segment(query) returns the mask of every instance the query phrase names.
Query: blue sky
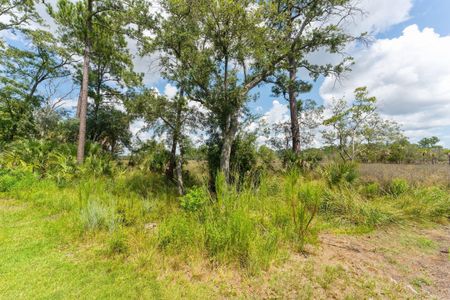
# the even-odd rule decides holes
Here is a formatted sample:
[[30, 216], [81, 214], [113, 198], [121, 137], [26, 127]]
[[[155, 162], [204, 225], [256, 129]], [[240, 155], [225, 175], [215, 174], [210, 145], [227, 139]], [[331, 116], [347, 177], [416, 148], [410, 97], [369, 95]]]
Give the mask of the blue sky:
[[[450, 110], [450, 19], [448, 15], [450, 11], [450, 0], [364, 0], [360, 3], [367, 12], [363, 19], [354, 23], [355, 30], [362, 29], [370, 31], [374, 39], [372, 43], [366, 47], [349, 50], [355, 60], [353, 71], [346, 75], [340, 84], [331, 79], [320, 78], [315, 84], [311, 93], [300, 96], [313, 99], [326, 106], [332, 99], [344, 96], [350, 99], [353, 89], [359, 86], [368, 86], [369, 90], [377, 97], [382, 115], [401, 124], [407, 136], [416, 141], [424, 137], [435, 135], [439, 137], [443, 146], [450, 147], [450, 119], [447, 114]], [[269, 119], [279, 119], [279, 114], [287, 114], [287, 110], [279, 107], [286, 104], [285, 100], [272, 98], [269, 85], [259, 90], [260, 97], [258, 101], [248, 105], [254, 109], [262, 110]]]
[[[401, 124], [407, 136], [413, 141], [429, 136], [436, 135], [442, 140], [441, 144], [450, 148], [450, 120], [446, 112], [450, 111], [450, 19], [447, 15], [450, 11], [450, 0], [359, 0], [360, 5], [367, 13], [349, 27], [352, 32], [370, 32], [374, 40], [366, 47], [357, 47], [348, 50], [355, 59], [354, 70], [345, 76], [341, 83], [337, 83], [332, 79], [319, 78], [314, 84], [311, 93], [301, 95], [302, 98], [314, 99], [317, 103], [327, 106], [332, 99], [344, 96], [350, 99], [353, 89], [359, 86], [367, 86], [372, 94], [377, 97], [382, 115]], [[270, 84], [252, 91], [259, 95], [258, 101], [248, 104], [252, 111], [266, 115], [266, 119], [276, 122], [287, 118], [288, 113], [285, 100], [272, 97]], [[167, 84], [164, 80], [158, 80], [155, 86], [162, 92]]]
[[[447, 114], [450, 110], [450, 19], [448, 15], [450, 11], [450, 0], [356, 0], [366, 14], [347, 26], [352, 33], [368, 31], [373, 35], [373, 42], [366, 47], [355, 47], [349, 46], [348, 51], [355, 59], [353, 71], [345, 75], [344, 79], [337, 83], [332, 78], [320, 78], [314, 84], [311, 93], [301, 95], [301, 97], [313, 99], [320, 104], [327, 106], [334, 98], [345, 97], [350, 98], [353, 90], [359, 86], [367, 86], [372, 94], [377, 97], [382, 115], [400, 123], [408, 136], [414, 141], [427, 136], [435, 135], [441, 138], [443, 146], [450, 147], [450, 119]], [[270, 85], [266, 85], [255, 90], [259, 97], [257, 101], [248, 104], [252, 111], [265, 115], [266, 119], [274, 123], [287, 118], [288, 113], [285, 100], [272, 97]], [[160, 77], [154, 63], [155, 58], [135, 58], [136, 71], [146, 73], [146, 85], [157, 87], [162, 94], [167, 88], [167, 82]], [[76, 88], [66, 106], [69, 107], [75, 103], [78, 91]], [[326, 55], [316, 55], [315, 61], [330, 60]], [[12, 43], [20, 44], [20, 39]], [[137, 123], [132, 130], [137, 131]], [[69, 88], [70, 84], [66, 83], [64, 87]], [[50, 24], [50, 18], [46, 16]], [[131, 49], [136, 48], [130, 45]]]

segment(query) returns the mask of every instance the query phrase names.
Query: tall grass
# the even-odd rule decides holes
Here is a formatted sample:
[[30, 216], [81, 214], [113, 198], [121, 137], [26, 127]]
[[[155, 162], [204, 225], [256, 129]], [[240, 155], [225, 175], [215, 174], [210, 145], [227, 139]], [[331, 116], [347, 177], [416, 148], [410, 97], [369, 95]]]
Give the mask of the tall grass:
[[119, 172], [112, 176], [90, 176], [74, 180], [69, 184], [62, 185], [51, 178], [43, 179], [28, 171], [5, 171], [0, 174], [0, 196], [21, 199], [38, 208], [45, 207], [53, 214], [66, 216], [72, 222], [69, 228], [79, 235], [107, 234], [107, 253], [129, 255], [136, 250], [131, 245], [139, 245], [153, 249], [162, 257], [178, 260], [181, 264], [191, 258], [204, 259], [212, 265], [232, 265], [253, 274], [268, 268], [272, 264], [282, 260], [290, 251], [304, 251], [307, 242], [314, 240], [316, 231], [320, 228], [362, 230], [369, 230], [390, 224], [410, 221], [447, 222], [450, 215], [450, 197], [447, 189], [436, 187], [417, 188], [397, 179], [383, 187], [379, 184], [358, 182], [349, 168], [334, 167], [333, 176], [328, 172], [320, 174], [303, 174], [293, 171], [287, 174], [274, 174], [258, 178], [258, 185], [251, 179], [240, 182], [239, 186], [227, 184], [223, 175], [218, 175], [215, 182], [215, 194], [210, 194], [206, 186], [192, 187], [184, 197], [177, 197], [176, 188], [159, 175], [138, 171]]

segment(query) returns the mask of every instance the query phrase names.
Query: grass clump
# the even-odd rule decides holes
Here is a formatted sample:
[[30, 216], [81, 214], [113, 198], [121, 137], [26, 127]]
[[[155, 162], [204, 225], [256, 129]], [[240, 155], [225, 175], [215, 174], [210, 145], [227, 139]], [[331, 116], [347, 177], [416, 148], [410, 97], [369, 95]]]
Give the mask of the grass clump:
[[379, 183], [375, 182], [372, 182], [362, 186], [362, 192], [367, 198], [371, 199], [375, 198], [381, 194], [381, 188]]
[[129, 249], [127, 243], [125, 234], [124, 234], [119, 230], [113, 233], [108, 241], [108, 254], [112, 255], [125, 254], [127, 253]]
[[157, 243], [159, 248], [169, 254], [185, 254], [185, 256], [193, 255], [193, 254], [201, 252], [201, 248], [203, 243], [203, 232], [194, 218], [183, 213], [179, 213], [166, 218], [158, 227]]
[[116, 224], [116, 217], [113, 208], [104, 205], [94, 200], [88, 202], [86, 207], [82, 208], [80, 216], [81, 223], [86, 230], [109, 229], [107, 230], [114, 231]]
[[389, 186], [389, 192], [395, 197], [397, 197], [404, 193], [406, 193], [410, 188], [408, 181], [404, 180], [406, 179], [398, 178], [396, 178], [392, 180]]
[[423, 188], [419, 188], [414, 190], [409, 193], [403, 194], [398, 198], [396, 199], [395, 206], [406, 219], [417, 221], [429, 221], [442, 223], [447, 222], [450, 218], [450, 193], [446, 189], [438, 187], [425, 187]]
[[369, 229], [372, 229], [377, 226], [389, 224], [395, 222], [396, 218], [394, 212], [384, 205], [380, 205], [380, 203], [375, 201], [369, 201], [355, 190], [351, 188], [346, 188], [342, 189], [338, 189], [328, 190], [320, 208], [322, 215], [328, 220], [344, 226], [363, 226]]
[[323, 200], [325, 193], [325, 186], [319, 181], [314, 181], [306, 182], [302, 181], [300, 176], [295, 172], [291, 172], [286, 179], [286, 188], [285, 192], [287, 198], [290, 203], [292, 217], [292, 221], [297, 238], [299, 242], [299, 246], [300, 250], [303, 250], [307, 235], [310, 234], [309, 230], [311, 223], [319, 210], [320, 204]]
[[351, 184], [355, 182], [358, 177], [358, 167], [356, 163], [352, 162], [334, 162], [324, 167], [324, 176], [330, 186], [339, 185], [345, 183]]

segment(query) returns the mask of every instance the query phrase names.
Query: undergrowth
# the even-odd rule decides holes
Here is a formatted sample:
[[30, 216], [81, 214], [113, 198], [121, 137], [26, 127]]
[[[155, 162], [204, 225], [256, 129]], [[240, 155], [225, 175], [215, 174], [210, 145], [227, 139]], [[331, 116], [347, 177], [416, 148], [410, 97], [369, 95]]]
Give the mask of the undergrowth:
[[35, 208], [44, 207], [54, 215], [64, 214], [72, 226], [61, 225], [61, 231], [77, 239], [99, 234], [108, 236], [103, 246], [107, 255], [131, 255], [135, 252], [150, 249], [164, 259], [174, 260], [182, 264], [191, 260], [205, 260], [212, 266], [227, 265], [236, 267], [250, 274], [255, 274], [286, 258], [288, 253], [305, 251], [305, 244], [316, 242], [318, 230], [327, 229], [350, 232], [365, 232], [381, 226], [406, 222], [448, 222], [450, 214], [450, 194], [445, 187], [415, 187], [398, 178], [385, 187], [375, 183], [358, 182], [349, 166], [341, 168], [331, 167], [333, 171], [302, 174], [298, 172], [262, 176], [257, 186], [252, 182], [241, 182], [239, 186], [225, 184], [225, 178], [220, 175], [216, 178], [215, 193], [210, 193], [206, 185], [193, 187], [182, 197], [177, 196], [175, 187], [166, 181], [163, 176], [143, 171], [124, 171], [106, 176], [85, 176], [64, 184], [52, 178], [42, 178], [29, 170], [0, 171], [0, 192], [2, 198], [14, 198], [27, 202]]

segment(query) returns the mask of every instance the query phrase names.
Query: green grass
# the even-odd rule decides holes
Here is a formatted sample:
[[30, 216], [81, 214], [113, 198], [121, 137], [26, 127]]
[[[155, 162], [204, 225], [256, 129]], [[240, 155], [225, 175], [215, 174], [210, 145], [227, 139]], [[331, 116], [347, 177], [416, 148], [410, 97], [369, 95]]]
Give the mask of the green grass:
[[[316, 243], [319, 231], [358, 234], [369, 232], [379, 227], [414, 222], [447, 222], [450, 214], [450, 198], [448, 190], [439, 187], [409, 188], [397, 193], [387, 192], [355, 182], [329, 185], [326, 180], [317, 175], [273, 175], [263, 178], [257, 189], [245, 183], [239, 187], [225, 185], [223, 178], [218, 177], [215, 196], [209, 194], [205, 188], [194, 188], [181, 200], [176, 195], [176, 189], [161, 176], [139, 172], [127, 172], [111, 177], [89, 177], [61, 185], [50, 179], [40, 179], [30, 173], [0, 175], [0, 296], [5, 299], [28, 298], [48, 299], [69, 298], [199, 298], [252, 296], [251, 291], [242, 290], [246, 283], [240, 283], [238, 288], [228, 288], [229, 281], [236, 277], [251, 281], [263, 277], [269, 269], [282, 267], [292, 254], [303, 252], [306, 243]], [[341, 266], [331, 266], [310, 271], [303, 269], [309, 281], [297, 287], [305, 290], [305, 296], [314, 296], [314, 289], [318, 287], [326, 294], [337, 284], [350, 284], [353, 280]], [[403, 245], [428, 252], [437, 246], [430, 240], [411, 235], [402, 238]], [[357, 295], [377, 293], [372, 286], [366, 286], [358, 280]], [[295, 274], [285, 280], [292, 284]], [[278, 291], [274, 294], [288, 296]], [[282, 287], [274, 282], [274, 288]]]
[[0, 243], [0, 293], [4, 299], [52, 299], [83, 298], [88, 295], [92, 298], [121, 298], [158, 297], [162, 295], [161, 286], [155, 279], [156, 275], [146, 274], [139, 274], [133, 271], [132, 267], [115, 260], [101, 258], [95, 254], [101, 250], [95, 250], [96, 245], [89, 245], [95, 249], [89, 249], [86, 253], [77, 246], [78, 241], [74, 241], [68, 229], [64, 228], [70, 221], [66, 215], [51, 215], [45, 210], [32, 208], [12, 200], [1, 200], [0, 230], [1, 234]]

